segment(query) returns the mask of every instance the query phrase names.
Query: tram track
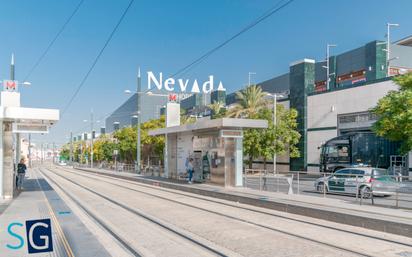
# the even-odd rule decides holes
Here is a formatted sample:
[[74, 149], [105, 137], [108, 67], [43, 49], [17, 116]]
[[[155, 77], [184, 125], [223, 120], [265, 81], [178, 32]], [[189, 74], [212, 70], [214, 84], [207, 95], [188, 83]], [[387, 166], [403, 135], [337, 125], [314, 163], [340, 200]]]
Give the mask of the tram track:
[[[91, 173], [94, 178], [99, 177], [109, 178], [119, 181], [132, 185], [151, 189], [179, 195], [193, 199], [200, 200], [217, 204], [224, 206], [235, 208], [252, 212], [292, 221], [315, 226], [349, 234], [363, 237], [371, 239], [378, 240], [383, 242], [396, 244], [412, 248], [412, 244], [401, 242], [375, 236], [363, 234], [358, 232], [348, 230], [334, 227], [317, 223], [284, 216], [260, 210], [245, 207], [214, 200], [207, 198], [194, 196], [193, 194], [176, 192], [169, 189], [165, 189], [160, 187], [156, 187], [143, 184], [136, 181], [131, 181], [126, 178], [115, 178], [108, 175], [102, 174]], [[216, 212], [215, 212], [189, 204], [153, 194], [148, 192], [142, 191], [137, 189], [124, 186], [101, 179], [95, 178], [100, 181], [116, 186], [136, 192], [179, 204], [189, 207], [199, 209], [219, 215], [226, 215]], [[85, 176], [81, 172], [60, 168], [60, 169], [70, 173], [75, 174], [81, 176]]]
[[[90, 189], [72, 180], [55, 173], [48, 168], [45, 168], [50, 172], [59, 177], [107, 201], [115, 205], [120, 207], [125, 210], [158, 226], [178, 236], [199, 247], [216, 256], [228, 257], [228, 255], [217, 250], [184, 234], [157, 220], [143, 213], [131, 208], [100, 193]], [[63, 188], [53, 179], [49, 176], [45, 174], [45, 172], [39, 169], [40, 173], [45, 177], [51, 181], [83, 210], [94, 219], [123, 245], [128, 250], [135, 256], [144, 256], [132, 247], [108, 226], [105, 222], [100, 219], [89, 210], [82, 204], [72, 195]]]
[[103, 221], [95, 215], [86, 207], [71, 194], [69, 193], [53, 179], [45, 174], [39, 168], [39, 171], [43, 177], [47, 178], [47, 180], [51, 181], [56, 186], [68, 197], [83, 211], [100, 225], [106, 231], [112, 236], [130, 253], [134, 256], [138, 257], [142, 257], [143, 255], [138, 252], [140, 251], [138, 251], [132, 247], [116, 233]]
[[[114, 186], [133, 191], [142, 194], [178, 204], [181, 205], [217, 215], [251, 225], [269, 230], [275, 232], [280, 233], [297, 238], [308, 241], [325, 246], [338, 250], [358, 255], [365, 256], [373, 256], [364, 253], [338, 246], [325, 242], [306, 237], [282, 230], [277, 229], [270, 226], [265, 225], [244, 219], [225, 214], [189, 204], [178, 201], [139, 190], [120, 185], [103, 180], [95, 177], [98, 175], [92, 176], [86, 176], [77, 172], [69, 171], [65, 169], [59, 169], [81, 177], [86, 177], [90, 179], [96, 180], [96, 179]], [[406, 246], [410, 247], [412, 245], [397, 242], [390, 240], [385, 239], [339, 229], [333, 228], [326, 226], [310, 222], [306, 222], [295, 219], [292, 220], [304, 223], [334, 230], [347, 233], [370, 238], [384, 241], [390, 243], [395, 243]], [[222, 204], [231, 207], [256, 212], [263, 214], [277, 217], [285, 219], [290, 219], [288, 218], [261, 211], [251, 209], [243, 207], [235, 206], [230, 204], [226, 204], [216, 201], [210, 200], [214, 203]], [[138, 182], [134, 183], [129, 182], [121, 179], [116, 179], [116, 180], [132, 184], [135, 186], [140, 186], [150, 188], [153, 190], [160, 189], [144, 185], [140, 185]], [[73, 183], [77, 183], [71, 179], [58, 175], [67, 180]], [[177, 193], [166, 190], [160, 190], [169, 193]], [[194, 198], [207, 201], [206, 199], [194, 197]], [[180, 194], [186, 197], [191, 197], [185, 194]]]

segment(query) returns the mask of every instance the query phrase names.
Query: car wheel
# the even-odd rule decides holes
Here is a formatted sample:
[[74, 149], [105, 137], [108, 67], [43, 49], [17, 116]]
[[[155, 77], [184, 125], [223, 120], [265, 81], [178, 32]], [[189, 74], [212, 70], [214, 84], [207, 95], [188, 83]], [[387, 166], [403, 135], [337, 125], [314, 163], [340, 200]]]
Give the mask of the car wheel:
[[369, 187], [365, 186], [360, 189], [360, 193], [361, 197], [368, 199], [372, 197], [372, 191]]
[[326, 186], [325, 187], [323, 182], [320, 182], [319, 184], [318, 182], [317, 189], [318, 192], [323, 194], [324, 193], [324, 189], [325, 190], [327, 194], [328, 190]]

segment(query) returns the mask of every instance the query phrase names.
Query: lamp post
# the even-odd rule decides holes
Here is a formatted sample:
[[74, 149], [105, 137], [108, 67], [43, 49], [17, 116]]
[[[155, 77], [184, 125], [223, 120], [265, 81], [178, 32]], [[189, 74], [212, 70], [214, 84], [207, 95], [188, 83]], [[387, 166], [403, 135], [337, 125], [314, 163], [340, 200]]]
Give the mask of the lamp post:
[[390, 55], [390, 28], [393, 27], [398, 27], [399, 25], [400, 24], [391, 23], [387, 23], [387, 44], [386, 48], [387, 66], [387, 77], [391, 76], [390, 75], [390, 60], [391, 62]]
[[251, 84], [251, 75], [256, 75], [256, 72], [249, 72], [248, 75], [248, 85], [250, 88]]
[[[338, 45], [334, 44], [327, 44], [326, 55], [326, 66], [323, 66], [321, 67], [326, 68], [326, 88], [327, 92], [329, 89], [330, 75], [330, 60], [329, 62], [330, 56], [330, 49], [331, 47], [335, 47]], [[332, 74], [334, 74], [333, 72]]]
[[74, 133], [70, 132], [70, 154], [69, 158], [70, 164], [71, 166], [73, 162], [73, 134]]
[[[272, 93], [274, 94], [268, 93], [267, 94], [267, 95], [273, 98], [273, 121], [274, 127], [276, 126], [277, 122], [277, 117], [276, 119], [277, 113], [277, 98], [280, 97], [284, 97], [284, 95], [282, 94]], [[273, 168], [274, 174], [277, 174], [276, 163], [276, 156], [277, 158], [276, 151], [273, 156]]]
[[[93, 168], [93, 163], [94, 163], [93, 159], [94, 155], [94, 148], [93, 150], [94, 142], [94, 123], [93, 114], [93, 110], [91, 110], [90, 119], [91, 137], [91, 143], [90, 156], [90, 160], [91, 168]], [[83, 122], [88, 122], [88, 120], [83, 120]], [[96, 123], [98, 123], [101, 121], [97, 120]]]
[[[135, 92], [137, 96], [137, 100], [136, 107], [137, 111], [135, 116], [132, 116], [137, 118], [137, 135], [136, 156], [136, 173], [140, 173], [141, 169], [141, 155], [140, 151], [141, 145], [141, 133], [140, 129], [141, 125], [141, 115], [140, 111], [141, 107], [141, 100], [140, 95], [142, 94], [141, 89], [141, 78], [140, 67], [138, 68], [137, 85], [137, 91]], [[131, 94], [134, 93], [130, 90], [124, 90], [125, 94]]]
[[[137, 115], [137, 133], [138, 137], [137, 144], [137, 161], [138, 167], [137, 171], [140, 171], [140, 125], [141, 119], [140, 106], [139, 101], [140, 103], [140, 96], [141, 94], [145, 94], [149, 96], [169, 97], [169, 95], [165, 94], [154, 93], [150, 91], [146, 92], [141, 92], [140, 89], [140, 80], [141, 82], [140, 75], [140, 70], [139, 68], [138, 79], [138, 91], [134, 92], [130, 90], [123, 91], [127, 94], [133, 94], [133, 93], [137, 94], [138, 100]], [[165, 166], [167, 166], [167, 135], [165, 135], [165, 139], [164, 162]]]

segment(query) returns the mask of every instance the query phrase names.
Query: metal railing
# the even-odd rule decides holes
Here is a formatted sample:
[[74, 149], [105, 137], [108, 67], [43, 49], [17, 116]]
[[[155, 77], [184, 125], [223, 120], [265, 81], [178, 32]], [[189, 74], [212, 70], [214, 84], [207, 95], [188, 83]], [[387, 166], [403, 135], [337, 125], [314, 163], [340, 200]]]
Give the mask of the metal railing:
[[243, 177], [244, 187], [258, 190], [276, 192], [291, 194], [301, 194], [317, 196], [328, 198], [335, 198], [351, 200], [360, 204], [369, 204], [390, 207], [412, 209], [412, 177], [399, 175], [375, 175], [318, 173], [294, 172], [275, 174], [262, 169], [244, 169]]
[[244, 169], [243, 178], [244, 186], [249, 188], [267, 191], [274, 191], [278, 192], [283, 191], [289, 194], [293, 194], [293, 186], [292, 188], [294, 174], [278, 174], [262, 169]]

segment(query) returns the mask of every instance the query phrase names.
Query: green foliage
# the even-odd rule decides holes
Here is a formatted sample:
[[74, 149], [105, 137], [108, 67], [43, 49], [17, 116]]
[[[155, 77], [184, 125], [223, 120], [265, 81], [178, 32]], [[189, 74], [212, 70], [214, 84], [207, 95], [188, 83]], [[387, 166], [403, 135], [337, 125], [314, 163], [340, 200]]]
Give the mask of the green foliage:
[[252, 163], [254, 159], [263, 158], [266, 170], [266, 160], [273, 158], [274, 154], [281, 155], [289, 152], [291, 157], [299, 157], [299, 153], [297, 145], [301, 136], [297, 130], [297, 118], [298, 112], [294, 109], [287, 110], [281, 105], [277, 104], [276, 119], [276, 126], [273, 122], [273, 110], [268, 108], [269, 103], [265, 99], [265, 93], [257, 86], [251, 86], [237, 93], [238, 102], [234, 107], [229, 110], [228, 116], [233, 117], [239, 117], [255, 119], [263, 119], [268, 121], [268, 129], [246, 129], [244, 133], [243, 145], [244, 147], [244, 154], [249, 157], [249, 168], [252, 168]]
[[273, 122], [273, 111], [266, 107], [260, 109], [258, 113], [250, 117], [254, 119], [263, 119], [268, 121], [268, 129], [245, 129], [243, 145], [244, 143], [244, 153], [249, 156], [249, 167], [252, 168], [251, 162], [255, 159], [261, 157], [264, 161], [265, 170], [266, 168], [266, 160], [273, 159], [274, 154], [280, 155], [285, 154], [289, 151], [290, 157], [299, 157], [299, 152], [296, 146], [298, 143], [301, 136], [297, 130], [297, 112], [295, 109], [287, 110], [281, 105], [277, 104], [277, 121], [275, 126]]
[[132, 127], [125, 127], [115, 132], [113, 136], [117, 142], [117, 149], [119, 150], [120, 158], [125, 162], [129, 163], [133, 163], [136, 159], [135, 152], [136, 154], [137, 138], [137, 132], [136, 128]]
[[156, 156], [163, 160], [163, 151], [165, 143], [165, 139], [164, 136], [149, 136], [148, 133], [151, 129], [152, 130], [165, 127], [165, 116], [161, 116], [161, 118], [159, 119], [150, 120], [146, 122], [141, 125], [141, 135], [142, 153], [142, 159], [144, 160], [151, 156]]
[[401, 153], [405, 154], [412, 150], [412, 72], [405, 75], [396, 77], [392, 80], [400, 86], [399, 91], [391, 91], [386, 96], [379, 100], [377, 106], [372, 109], [372, 112], [378, 116], [378, 120], [374, 125], [374, 130], [377, 135], [381, 136], [393, 141], [401, 141]]
[[223, 102], [215, 101], [212, 104], [208, 105], [208, 107], [211, 111], [211, 119], [215, 119], [225, 117], [226, 115], [226, 109]]
[[252, 85], [243, 90], [236, 92], [237, 103], [229, 110], [227, 116], [229, 117], [233, 117], [237, 118], [242, 117], [251, 117], [257, 114], [259, 111], [261, 109], [267, 105], [267, 102], [264, 97], [265, 95], [260, 86]]
[[60, 160], [69, 160], [70, 158], [70, 144], [67, 144], [63, 146], [60, 152]]
[[188, 115], [185, 109], [180, 109], [180, 120], [181, 118], [180, 123], [183, 124], [191, 124], [195, 122], [196, 120], [196, 118], [194, 117], [190, 117], [192, 116]]
[[99, 161], [105, 161], [109, 162], [113, 161], [113, 155], [114, 151], [117, 147], [116, 143], [107, 135], [103, 135], [96, 140], [95, 139], [93, 146], [94, 150], [93, 154], [94, 160]]

